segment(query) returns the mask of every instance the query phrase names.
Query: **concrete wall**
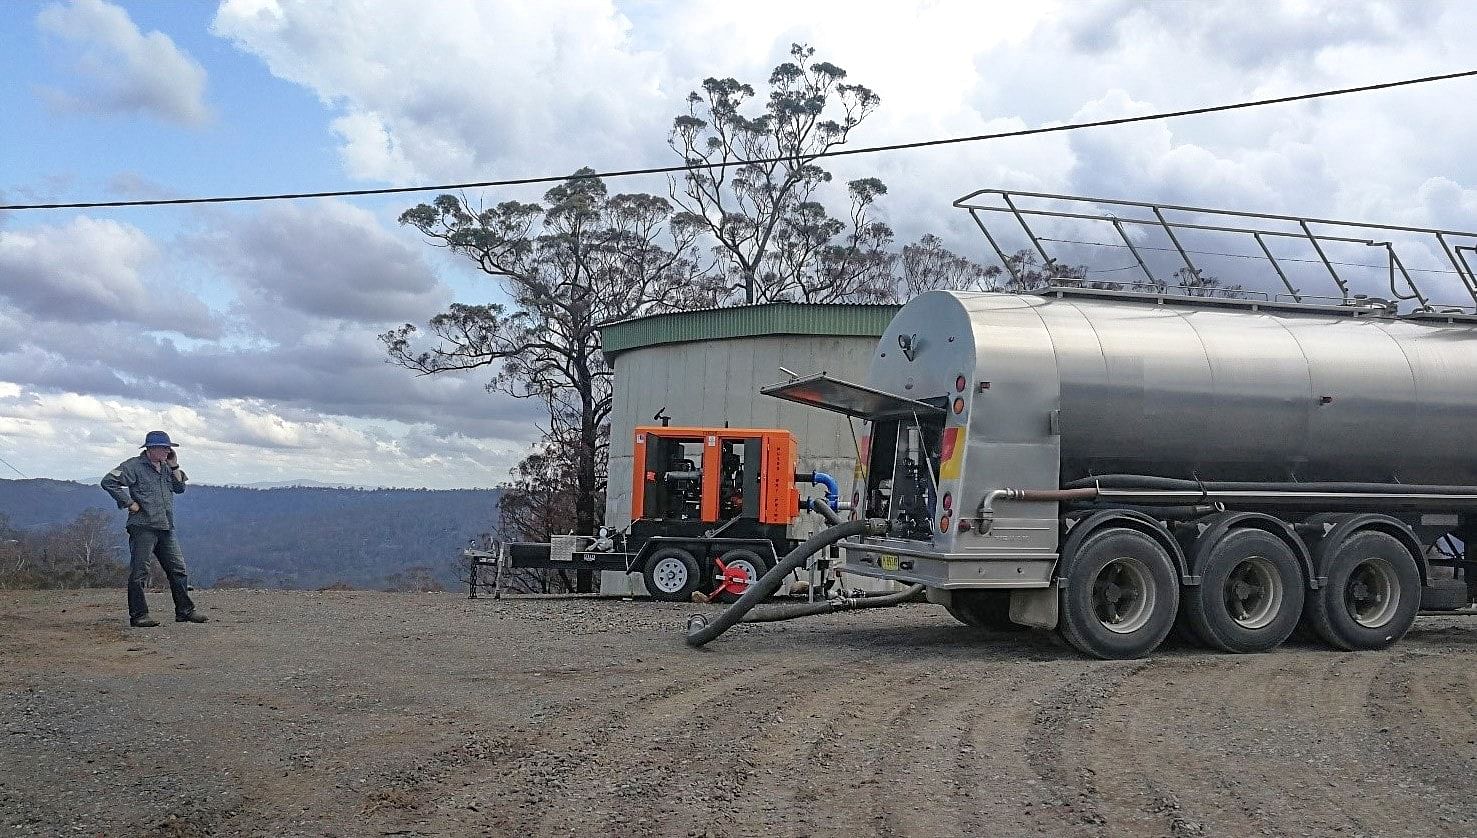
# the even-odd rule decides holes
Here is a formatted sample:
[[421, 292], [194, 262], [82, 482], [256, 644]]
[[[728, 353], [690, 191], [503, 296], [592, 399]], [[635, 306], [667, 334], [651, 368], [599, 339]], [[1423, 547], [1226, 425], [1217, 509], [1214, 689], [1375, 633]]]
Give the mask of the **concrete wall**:
[[[845, 416], [758, 394], [759, 388], [788, 379], [780, 365], [802, 376], [822, 372], [857, 382], [864, 381], [878, 342], [874, 337], [805, 336], [781, 335], [659, 345], [624, 351], [615, 358], [608, 494], [606, 524], [621, 528], [630, 522], [634, 426], [648, 424], [663, 405], [673, 425], [699, 425], [788, 429], [796, 435], [800, 459], [797, 470], [826, 472], [837, 478], [844, 500], [850, 497], [856, 456], [855, 441]], [[602, 579], [603, 593], [641, 593], [640, 577], [607, 572]], [[805, 538], [823, 525], [816, 515], [803, 515], [792, 529], [792, 537]], [[802, 493], [824, 494], [822, 487], [801, 488]], [[865, 586], [858, 577], [848, 577], [847, 583]], [[862, 422], [854, 421], [856, 433], [861, 434]]]

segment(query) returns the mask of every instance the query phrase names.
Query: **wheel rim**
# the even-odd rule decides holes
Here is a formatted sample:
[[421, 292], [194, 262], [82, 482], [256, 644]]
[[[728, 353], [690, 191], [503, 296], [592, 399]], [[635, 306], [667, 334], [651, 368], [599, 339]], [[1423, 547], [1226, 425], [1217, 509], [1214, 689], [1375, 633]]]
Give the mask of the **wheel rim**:
[[1135, 632], [1147, 624], [1153, 611], [1156, 597], [1155, 585], [1147, 567], [1141, 560], [1131, 557], [1120, 557], [1106, 564], [1095, 577], [1092, 588], [1092, 602], [1094, 613], [1103, 627], [1115, 633], [1124, 634]]
[[1361, 626], [1368, 628], [1379, 628], [1390, 622], [1398, 609], [1400, 598], [1400, 586], [1392, 563], [1382, 558], [1370, 558], [1358, 564], [1350, 574], [1344, 588], [1344, 601], [1350, 617]]
[[689, 572], [685, 563], [678, 558], [669, 556], [658, 561], [653, 568], [653, 579], [657, 587], [661, 592], [669, 594], [678, 592], [688, 585]]
[[748, 560], [741, 559], [726, 563], [726, 566], [731, 573], [736, 572], [744, 574], [747, 578], [747, 584], [752, 584], [762, 576], [762, 572]]
[[1272, 563], [1264, 557], [1254, 555], [1239, 562], [1228, 575], [1223, 590], [1224, 603], [1228, 614], [1237, 625], [1247, 629], [1257, 629], [1264, 628], [1275, 620], [1281, 609], [1284, 593], [1281, 577]]

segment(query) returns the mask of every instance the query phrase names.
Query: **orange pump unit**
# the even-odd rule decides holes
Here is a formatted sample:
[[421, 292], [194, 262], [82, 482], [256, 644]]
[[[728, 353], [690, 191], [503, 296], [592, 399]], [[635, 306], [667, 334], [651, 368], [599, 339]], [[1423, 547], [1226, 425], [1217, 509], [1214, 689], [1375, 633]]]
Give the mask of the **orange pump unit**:
[[602, 528], [598, 536], [564, 536], [558, 554], [549, 543], [509, 543], [496, 565], [501, 568], [584, 568], [641, 573], [647, 592], [659, 600], [688, 601], [696, 594], [732, 601], [799, 544], [787, 530], [801, 512], [799, 482], [826, 486], [826, 503], [833, 510], [840, 508], [835, 479], [823, 473], [796, 473], [798, 447], [794, 436], [787, 430], [695, 427], [641, 426], [635, 429], [631, 525], [619, 532]]
[[694, 520], [714, 524], [740, 517], [751, 518], [761, 524], [788, 525], [798, 515], [800, 495], [796, 485], [797, 442], [788, 430], [764, 429], [640, 426], [635, 429], [632, 519]]

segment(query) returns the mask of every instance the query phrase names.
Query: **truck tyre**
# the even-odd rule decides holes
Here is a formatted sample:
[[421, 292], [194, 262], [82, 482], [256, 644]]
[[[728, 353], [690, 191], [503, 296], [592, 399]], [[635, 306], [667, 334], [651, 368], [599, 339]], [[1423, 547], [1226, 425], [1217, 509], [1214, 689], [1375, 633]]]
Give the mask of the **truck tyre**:
[[950, 596], [950, 603], [945, 606], [949, 614], [965, 625], [999, 632], [1020, 631], [1026, 628], [1009, 620], [1010, 592], [1003, 590], [954, 590]]
[[[768, 571], [769, 565], [758, 553], [745, 549], [731, 550], [719, 557], [731, 572], [741, 571], [747, 574], [751, 583], [756, 581]], [[731, 603], [737, 601], [741, 594], [735, 594], [725, 589], [719, 592], [718, 598], [725, 603]], [[715, 565], [713, 569], [716, 578], [717, 569]]]
[[1130, 659], [1144, 656], [1155, 650], [1172, 628], [1178, 608], [1179, 578], [1169, 553], [1150, 536], [1134, 529], [1111, 527], [1089, 536], [1073, 556], [1064, 557], [1069, 563], [1061, 600], [1059, 632], [1065, 641], [1084, 654], [1103, 659]]
[[1297, 556], [1285, 542], [1267, 531], [1251, 528], [1229, 530], [1207, 549], [1197, 570], [1202, 582], [1184, 589], [1183, 615], [1199, 641], [1208, 647], [1234, 653], [1264, 652], [1279, 645], [1294, 631], [1302, 615], [1305, 585]]
[[1397, 538], [1382, 532], [1368, 530], [1355, 533], [1336, 546], [1323, 571], [1328, 582], [1306, 601], [1304, 616], [1316, 634], [1329, 645], [1349, 651], [1383, 649], [1398, 640], [1412, 625], [1420, 605], [1421, 589], [1419, 570], [1411, 553]]
[[698, 590], [702, 581], [699, 563], [689, 551], [676, 547], [666, 547], [657, 550], [649, 557], [644, 567], [643, 576], [648, 593], [656, 599], [675, 602], [691, 600], [692, 593]]

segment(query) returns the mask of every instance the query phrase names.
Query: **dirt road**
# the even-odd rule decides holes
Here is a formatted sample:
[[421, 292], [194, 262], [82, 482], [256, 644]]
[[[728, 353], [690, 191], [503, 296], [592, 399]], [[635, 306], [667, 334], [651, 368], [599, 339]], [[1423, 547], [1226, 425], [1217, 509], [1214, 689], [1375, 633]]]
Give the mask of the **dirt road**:
[[1171, 646], [1146, 662], [1088, 662], [1041, 635], [994, 635], [957, 625], [940, 608], [920, 606], [737, 629], [700, 652], [682, 646], [676, 628], [694, 606], [602, 601], [468, 601], [452, 594], [200, 592], [213, 623], [126, 630], [121, 591], [0, 594], [0, 834], [118, 836], [637, 835], [998, 836], [1470, 836], [1477, 833], [1477, 618], [1422, 618], [1403, 642], [1388, 652], [1349, 654], [1298, 644], [1268, 655], [1236, 657]]

